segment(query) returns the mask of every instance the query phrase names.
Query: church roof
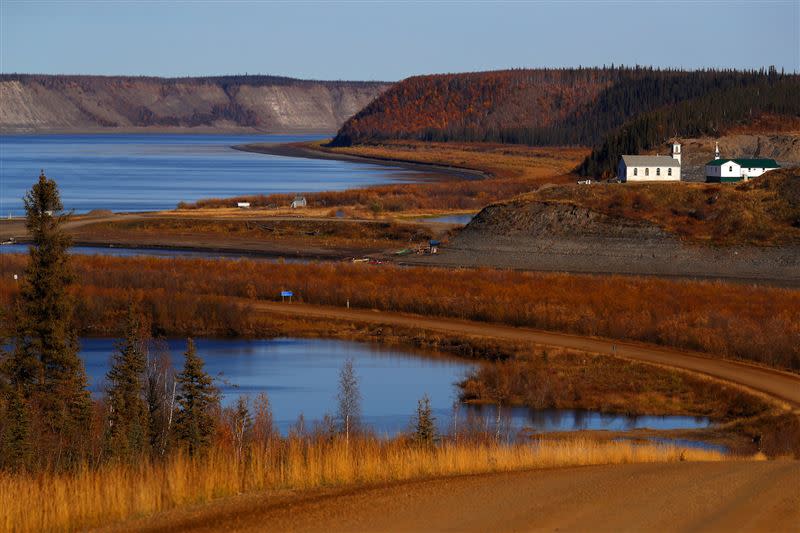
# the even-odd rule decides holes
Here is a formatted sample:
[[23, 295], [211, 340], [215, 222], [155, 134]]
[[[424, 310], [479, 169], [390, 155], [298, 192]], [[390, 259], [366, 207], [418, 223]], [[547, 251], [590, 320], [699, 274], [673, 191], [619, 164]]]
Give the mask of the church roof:
[[637, 166], [650, 167], [679, 167], [681, 166], [679, 161], [670, 156], [657, 156], [635, 155], [623, 155], [622, 159], [627, 167]]
[[780, 168], [780, 166], [774, 159], [762, 158], [751, 158], [729, 159], [722, 158], [713, 160], [706, 163], [706, 166], [720, 166], [729, 162], [733, 162], [744, 168]]

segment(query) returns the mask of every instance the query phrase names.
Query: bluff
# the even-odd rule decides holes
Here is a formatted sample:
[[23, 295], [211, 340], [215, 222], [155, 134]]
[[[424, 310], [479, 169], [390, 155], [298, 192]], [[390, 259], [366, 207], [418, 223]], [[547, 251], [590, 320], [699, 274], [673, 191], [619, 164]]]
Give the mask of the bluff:
[[383, 82], [313, 81], [271, 76], [235, 76], [180, 78], [0, 74], [0, 131], [7, 133], [115, 131], [183, 131], [266, 131], [270, 132], [335, 131], [347, 119], [374, 99], [391, 85]]

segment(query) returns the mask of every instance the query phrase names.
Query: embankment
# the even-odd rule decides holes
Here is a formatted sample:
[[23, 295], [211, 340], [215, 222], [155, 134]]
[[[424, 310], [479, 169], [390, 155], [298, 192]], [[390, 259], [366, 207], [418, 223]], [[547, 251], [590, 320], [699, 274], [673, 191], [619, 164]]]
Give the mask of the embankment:
[[717, 246], [688, 243], [650, 222], [606, 215], [580, 206], [559, 203], [519, 201], [491, 205], [483, 209], [437, 256], [417, 256], [406, 259], [409, 263], [449, 266], [512, 268], [530, 270], [668, 276], [708, 279], [743, 280], [773, 283], [784, 286], [800, 287], [800, 245], [788, 244], [777, 246]]

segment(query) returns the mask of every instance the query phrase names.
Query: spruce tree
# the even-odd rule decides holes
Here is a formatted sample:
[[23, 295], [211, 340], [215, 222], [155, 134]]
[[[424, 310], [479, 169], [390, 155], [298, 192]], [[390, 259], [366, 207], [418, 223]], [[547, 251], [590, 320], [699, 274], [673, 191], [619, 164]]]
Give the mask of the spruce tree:
[[141, 322], [132, 305], [128, 312], [124, 340], [118, 344], [107, 379], [109, 385], [107, 397], [109, 411], [105, 436], [105, 444], [106, 452], [109, 456], [121, 458], [134, 459], [143, 453], [149, 441], [149, 410], [145, 398], [144, 381], [147, 361], [144, 349], [146, 341], [141, 330]]
[[426, 394], [418, 402], [415, 424], [415, 431], [414, 435], [415, 439], [419, 444], [430, 445], [434, 442], [436, 435], [435, 419], [432, 413], [429, 396]]
[[219, 401], [219, 392], [213, 385], [213, 379], [203, 370], [204, 362], [197, 354], [193, 340], [188, 338], [183, 371], [176, 378], [179, 390], [177, 401], [179, 406], [175, 425], [175, 433], [178, 441], [185, 445], [190, 455], [195, 455], [205, 450], [215, 429], [214, 419], [212, 414]]
[[3, 467], [16, 471], [24, 470], [31, 466], [32, 452], [32, 447], [30, 439], [30, 420], [27, 406], [20, 389], [14, 386], [7, 394], [6, 419], [5, 429], [2, 438], [2, 444], [0, 448]]
[[74, 460], [80, 452], [90, 419], [91, 400], [86, 385], [85, 369], [78, 353], [77, 332], [73, 323], [73, 303], [68, 291], [73, 278], [67, 251], [72, 241], [61, 227], [68, 217], [58, 214], [63, 208], [56, 183], [42, 173], [38, 181], [25, 196], [26, 224], [32, 243], [29, 252], [29, 262], [24, 272], [15, 311], [14, 345], [10, 360], [10, 381], [41, 418], [46, 434], [41, 436], [52, 444], [51, 450], [61, 460]]

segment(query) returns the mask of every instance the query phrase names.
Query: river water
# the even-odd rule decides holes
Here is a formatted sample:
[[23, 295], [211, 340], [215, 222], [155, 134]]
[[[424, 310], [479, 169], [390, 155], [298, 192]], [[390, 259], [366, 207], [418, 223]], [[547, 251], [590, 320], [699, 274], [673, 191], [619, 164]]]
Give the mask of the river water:
[[[294, 263], [309, 263], [314, 261], [305, 258], [269, 256], [265, 255], [251, 254], [239, 252], [231, 252], [208, 250], [192, 250], [138, 247], [134, 248], [113, 246], [74, 246], [69, 248], [69, 253], [77, 255], [93, 255], [117, 257], [136, 257], [177, 258], [226, 259], [234, 260], [243, 259], [261, 261]], [[6, 244], [0, 246], [0, 254], [27, 254], [29, 250], [29, 244]]]
[[96, 209], [109, 209], [115, 211], [143, 211], [175, 208], [179, 201], [189, 202], [204, 198], [277, 193], [298, 193], [357, 188], [377, 184], [411, 182], [430, 178], [430, 174], [399, 168], [344, 161], [285, 157], [244, 152], [232, 149], [233, 145], [252, 143], [281, 143], [317, 140], [323, 137], [310, 135], [211, 135], [177, 134], [96, 135], [0, 135], [0, 216], [22, 215], [22, 197], [35, 181], [42, 169], [59, 184], [65, 209], [81, 213]]
[[[394, 434], [408, 429], [419, 398], [427, 394], [441, 431], [449, 431], [452, 427], [457, 384], [475, 364], [461, 359], [439, 357], [377, 345], [336, 340], [282, 338], [266, 340], [200, 339], [196, 341], [198, 352], [205, 360], [207, 372], [214, 377], [223, 395], [223, 405], [232, 405], [241, 394], [253, 397], [262, 392], [269, 396], [278, 427], [285, 433], [303, 413], [308, 427], [328, 414], [335, 414], [338, 374], [347, 359], [352, 358], [360, 386], [364, 422], [380, 434]], [[664, 429], [689, 429], [709, 426], [709, 419], [683, 416], [626, 416], [574, 410], [512, 408], [501, 411], [501, 426], [510, 432], [525, 428], [545, 432], [605, 429], [621, 431], [639, 428]], [[92, 390], [96, 395], [101, 393], [114, 345], [113, 339], [82, 339], [82, 354]], [[494, 427], [496, 412], [493, 406], [460, 406], [457, 411], [462, 428], [470, 420], [489, 431]], [[173, 340], [168, 342], [174, 365], [180, 369], [185, 341]]]

